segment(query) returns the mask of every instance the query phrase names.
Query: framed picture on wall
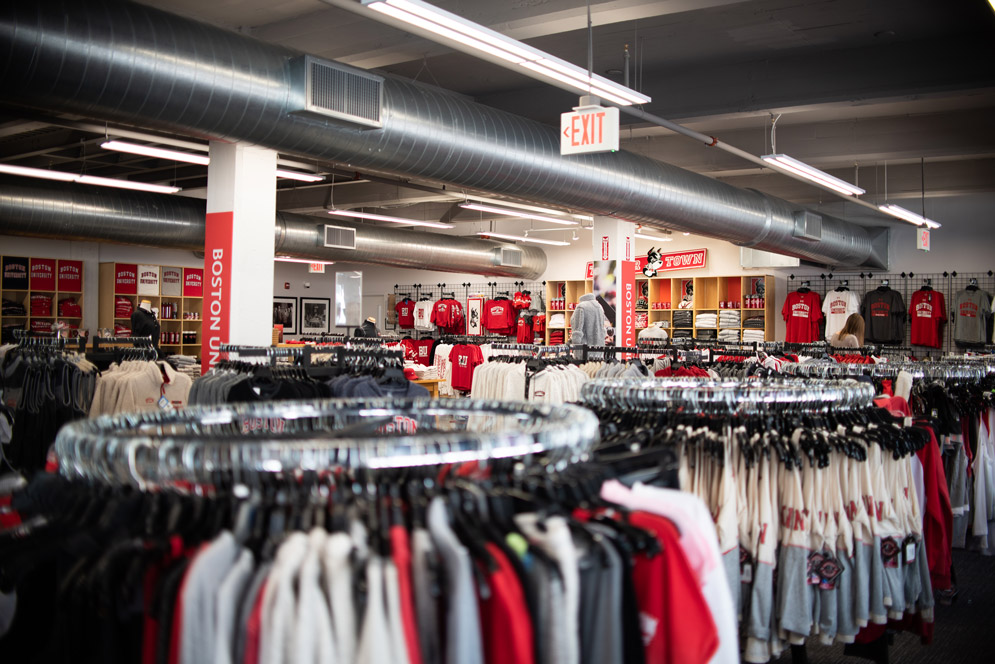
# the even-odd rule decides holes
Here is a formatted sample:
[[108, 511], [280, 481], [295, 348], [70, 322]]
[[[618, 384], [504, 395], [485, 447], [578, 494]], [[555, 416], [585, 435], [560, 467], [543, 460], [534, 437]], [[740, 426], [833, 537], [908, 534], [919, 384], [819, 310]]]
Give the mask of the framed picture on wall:
[[482, 335], [481, 320], [481, 315], [483, 303], [483, 298], [473, 297], [467, 300], [466, 314], [467, 328], [467, 335]]
[[297, 323], [298, 298], [294, 297], [273, 297], [273, 325], [282, 325], [284, 334], [291, 335], [298, 334]]
[[311, 298], [301, 297], [300, 302], [301, 313], [300, 316], [300, 334], [327, 334], [330, 330], [330, 298]]

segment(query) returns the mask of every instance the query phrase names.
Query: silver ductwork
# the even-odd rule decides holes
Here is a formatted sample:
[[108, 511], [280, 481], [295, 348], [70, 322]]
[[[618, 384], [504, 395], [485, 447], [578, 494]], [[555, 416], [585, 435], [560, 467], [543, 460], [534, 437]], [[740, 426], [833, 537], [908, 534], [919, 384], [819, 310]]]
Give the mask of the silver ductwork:
[[830, 265], [888, 267], [887, 241], [874, 230], [821, 214], [821, 238], [816, 241], [794, 235], [797, 205], [754, 191], [745, 190], [632, 153], [560, 156], [558, 132], [553, 128], [402, 79], [385, 77], [382, 87], [381, 128], [375, 129], [300, 112], [299, 52], [140, 5], [114, 0], [49, 0], [40, 2], [6, 2], [0, 9], [0, 85], [7, 103], [208, 138], [250, 142], [289, 154], [341, 163], [350, 167], [410, 176], [690, 232]]
[[[0, 235], [28, 236], [65, 240], [95, 241], [203, 251], [206, 207], [204, 200], [185, 197], [0, 176]], [[429, 265], [433, 270], [530, 280], [538, 278], [546, 269], [546, 256], [540, 249], [481, 239], [457, 237], [396, 228], [386, 228], [287, 213], [276, 213], [275, 254], [291, 257], [423, 269]], [[324, 248], [323, 226], [327, 222], [356, 229], [355, 249]], [[502, 254], [510, 250], [521, 257], [520, 266], [502, 259]]]

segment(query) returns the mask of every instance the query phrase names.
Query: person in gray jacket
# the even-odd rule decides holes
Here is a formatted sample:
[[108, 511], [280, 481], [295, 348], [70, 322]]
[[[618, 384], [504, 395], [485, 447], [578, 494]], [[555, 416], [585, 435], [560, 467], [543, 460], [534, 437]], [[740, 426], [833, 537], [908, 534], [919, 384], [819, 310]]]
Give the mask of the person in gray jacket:
[[570, 320], [571, 330], [570, 344], [585, 344], [591, 346], [599, 346], [604, 345], [606, 332], [605, 317], [604, 313], [594, 294], [586, 294], [581, 296]]

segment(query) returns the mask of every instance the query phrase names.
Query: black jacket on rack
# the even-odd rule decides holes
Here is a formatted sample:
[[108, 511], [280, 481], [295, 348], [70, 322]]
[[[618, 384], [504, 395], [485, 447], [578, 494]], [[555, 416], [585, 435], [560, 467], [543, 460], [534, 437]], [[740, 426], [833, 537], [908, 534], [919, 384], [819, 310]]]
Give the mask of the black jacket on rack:
[[135, 309], [131, 316], [131, 335], [135, 337], [143, 337], [150, 336], [154, 347], [158, 349], [160, 340], [160, 323], [155, 314], [140, 307]]

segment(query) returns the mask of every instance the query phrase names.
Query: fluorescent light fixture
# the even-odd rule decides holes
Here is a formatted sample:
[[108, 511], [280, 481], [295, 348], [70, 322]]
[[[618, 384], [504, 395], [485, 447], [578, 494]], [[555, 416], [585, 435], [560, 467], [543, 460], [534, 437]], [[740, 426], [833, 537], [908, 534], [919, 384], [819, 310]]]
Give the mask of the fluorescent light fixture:
[[412, 219], [361, 212], [357, 212], [350, 210], [339, 210], [329, 210], [328, 214], [333, 215], [388, 222], [393, 223], [444, 229], [450, 229], [455, 227], [453, 225], [437, 222], [421, 221]]
[[282, 169], [276, 169], [276, 176], [279, 178], [289, 179], [306, 182], [319, 182], [325, 179], [324, 176], [297, 171], [293, 171]]
[[760, 157], [773, 167], [793, 174], [814, 182], [844, 195], [856, 196], [866, 193], [865, 190], [835, 177], [784, 154], [773, 154]]
[[[102, 143], [101, 148], [133, 154], [177, 161], [205, 166], [210, 164], [210, 156], [179, 151], [115, 140], [110, 140]], [[307, 182], [319, 182], [325, 179], [324, 176], [305, 172], [282, 169], [276, 169], [276, 177]]]
[[210, 161], [209, 155], [196, 154], [115, 140], [109, 140], [101, 143], [101, 148], [132, 154], [202, 165], [208, 165]]
[[454, 47], [477, 56], [485, 54], [527, 69], [544, 78], [555, 80], [574, 90], [597, 96], [622, 106], [650, 102], [651, 98], [599, 75], [589, 75], [587, 70], [482, 26], [420, 0], [361, 0], [362, 4], [373, 10], [460, 45]]
[[543, 239], [489, 232], [482, 232], [477, 233], [476, 235], [509, 240], [529, 242], [548, 245], [559, 246], [569, 246], [569, 242], [562, 241], [548, 240]]
[[275, 261], [284, 262], [295, 263], [312, 264], [333, 265], [334, 261], [327, 261], [295, 258], [278, 256], [273, 258]]
[[78, 183], [159, 193], [175, 193], [181, 190], [179, 187], [153, 184], [135, 181], [76, 174], [72, 173], [4, 164], [0, 164], [0, 172], [29, 177]]
[[79, 179], [77, 174], [60, 171], [42, 169], [4, 164], [0, 164], [0, 172], [21, 176], [70, 182]]
[[682, 235], [685, 236], [689, 236], [690, 234], [690, 232], [683, 232]]
[[464, 203], [459, 206], [465, 209], [487, 212], [520, 218], [524, 218], [542, 221], [555, 224], [572, 226], [577, 224], [578, 222], [570, 220], [539, 215], [524, 212], [517, 210], [497, 207], [475, 203]]
[[673, 238], [667, 237], [665, 238], [637, 233], [633, 235], [635, 238], [642, 239], [650, 240], [656, 242], [669, 242], [673, 241]]
[[899, 206], [892, 204], [879, 205], [881, 211], [919, 226], [924, 225], [931, 229], [939, 228], [942, 224], [926, 218]]

